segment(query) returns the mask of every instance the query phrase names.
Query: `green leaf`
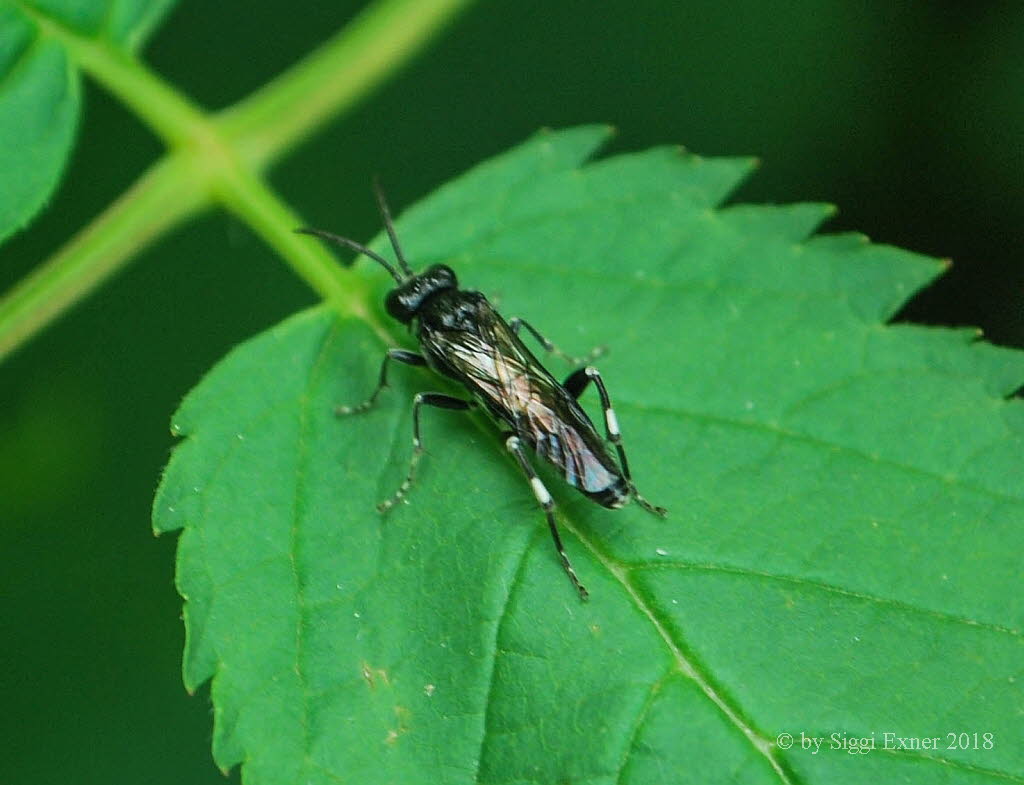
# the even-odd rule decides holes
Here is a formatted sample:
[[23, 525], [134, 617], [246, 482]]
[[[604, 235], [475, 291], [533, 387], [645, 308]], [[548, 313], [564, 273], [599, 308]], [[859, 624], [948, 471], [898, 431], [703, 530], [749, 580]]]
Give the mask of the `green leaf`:
[[56, 187], [70, 152], [81, 107], [79, 74], [69, 47], [69, 36], [89, 41], [98, 49], [109, 50], [110, 56], [126, 56], [136, 49], [169, 8], [174, 0], [122, 0], [0, 0], [0, 165], [4, 186], [0, 194], [0, 242], [29, 221], [42, 207]]
[[[186, 603], [185, 683], [192, 690], [213, 676], [214, 756], [222, 768], [243, 762], [247, 783], [997, 782], [1024, 779], [1021, 700], [1022, 640], [1020, 456], [1024, 447], [1024, 407], [1009, 395], [1024, 379], [1024, 354], [983, 344], [972, 331], [884, 324], [906, 298], [941, 272], [940, 262], [849, 235], [807, 237], [830, 211], [819, 205], [718, 207], [752, 166], [747, 159], [703, 159], [665, 148], [583, 164], [607, 133], [584, 128], [539, 136], [447, 185], [403, 214], [397, 228], [413, 264], [448, 259], [465, 285], [497, 297], [504, 313], [526, 318], [572, 354], [606, 343], [612, 351], [601, 361], [639, 488], [671, 513], [663, 522], [636, 507], [607, 511], [548, 477], [571, 556], [593, 599], [581, 604], [563, 573], [533, 496], [489, 421], [462, 413], [426, 410], [425, 457], [409, 502], [382, 519], [373, 507], [401, 482], [411, 450], [410, 400], [416, 390], [452, 389], [428, 371], [397, 366], [375, 411], [338, 420], [334, 405], [362, 400], [371, 389], [386, 345], [414, 345], [392, 322], [387, 335], [322, 307], [298, 315], [235, 349], [191, 392], [172, 422], [181, 436], [154, 504], [155, 531], [181, 530], [177, 583]], [[775, 745], [778, 733], [883, 738], [887, 731], [901, 737], [941, 737], [939, 749], [817, 753]], [[992, 733], [993, 748], [945, 749], [949, 733]], [[388, 286], [381, 269], [364, 265], [380, 296]]]

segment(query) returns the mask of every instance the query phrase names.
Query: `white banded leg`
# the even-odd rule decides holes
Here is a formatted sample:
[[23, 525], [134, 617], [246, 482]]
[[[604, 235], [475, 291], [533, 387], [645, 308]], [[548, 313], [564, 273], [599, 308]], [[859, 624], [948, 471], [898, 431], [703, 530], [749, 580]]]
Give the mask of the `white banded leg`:
[[427, 392], [417, 394], [414, 399], [413, 410], [413, 451], [406, 477], [395, 493], [388, 499], [378, 504], [377, 509], [382, 514], [387, 512], [402, 500], [411, 487], [415, 479], [417, 466], [423, 452], [422, 442], [420, 434], [420, 421], [419, 417], [420, 407], [425, 405], [454, 410], [467, 410], [476, 406], [475, 402], [452, 397], [444, 394]]
[[609, 396], [599, 371], [594, 366], [588, 366], [571, 373], [562, 386], [574, 397], [578, 399], [589, 383], [593, 382], [597, 388], [602, 404], [607, 437], [615, 447], [623, 475], [629, 487], [632, 496], [642, 508], [661, 517], [666, 517], [667, 509], [652, 504], [639, 493], [632, 479], [626, 454], [622, 444], [622, 439], [617, 418], [611, 404]]
[[542, 346], [547, 351], [557, 356], [573, 366], [581, 366], [603, 355], [607, 350], [605, 346], [598, 346], [593, 349], [584, 357], [575, 357], [565, 353], [538, 331], [529, 323], [518, 317], [514, 317], [508, 321], [514, 334], [518, 335], [520, 328], [524, 326]]
[[509, 435], [505, 442], [507, 450], [513, 454], [527, 478], [537, 500], [544, 512], [562, 565], [582, 600], [588, 600], [589, 594], [585, 587], [581, 584], [564, 548], [553, 513], [554, 503], [550, 494], [530, 463], [523, 449], [522, 443], [517, 435]]
[[415, 366], [426, 366], [426, 360], [420, 354], [400, 349], [390, 349], [386, 353], [381, 365], [378, 383], [371, 395], [367, 400], [359, 404], [351, 406], [340, 405], [335, 408], [335, 414], [341, 416], [365, 412], [374, 405], [382, 389], [388, 386], [387, 377], [388, 362], [392, 360]]

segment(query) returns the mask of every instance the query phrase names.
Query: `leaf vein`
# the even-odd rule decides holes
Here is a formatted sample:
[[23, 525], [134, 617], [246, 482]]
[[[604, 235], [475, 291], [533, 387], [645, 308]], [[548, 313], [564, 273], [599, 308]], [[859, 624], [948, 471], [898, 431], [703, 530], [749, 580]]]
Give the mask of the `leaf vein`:
[[324, 331], [317, 354], [308, 372], [306, 388], [300, 398], [297, 438], [297, 456], [288, 553], [295, 589], [295, 599], [298, 612], [295, 627], [295, 652], [294, 669], [299, 681], [302, 703], [300, 716], [303, 756], [307, 760], [310, 754], [309, 699], [308, 680], [303, 666], [304, 631], [308, 621], [304, 583], [298, 566], [298, 552], [304, 514], [304, 493], [306, 489], [310, 455], [309, 445], [310, 413], [312, 407], [308, 405], [310, 395], [338, 329], [335, 321], [331, 328]]
[[626, 742], [623, 747], [623, 753], [616, 774], [615, 785], [622, 785], [622, 778], [627, 766], [637, 738], [641, 729], [646, 721], [658, 695], [667, 680], [677, 672], [675, 667], [665, 672], [660, 678], [653, 682], [630, 731], [626, 738]]
[[492, 719], [491, 714], [492, 698], [496, 683], [497, 663], [501, 648], [499, 644], [502, 633], [502, 628], [507, 619], [512, 605], [513, 597], [520, 583], [520, 579], [527, 561], [527, 557], [538, 537], [536, 531], [526, 543], [514, 572], [501, 610], [495, 621], [495, 633], [492, 648], [494, 653], [492, 657], [487, 689], [485, 694], [480, 743], [472, 780], [479, 785], [485, 747], [489, 736], [489, 727]]
[[656, 562], [628, 562], [623, 565], [629, 571], [640, 571], [666, 569], [682, 569], [738, 575], [803, 586], [821, 591], [896, 609], [904, 612], [927, 616], [946, 622], [974, 627], [1020, 639], [1024, 637], [1021, 630], [989, 622], [980, 621], [953, 613], [932, 609], [895, 599], [878, 596], [818, 580], [796, 576], [778, 574], [746, 567], [705, 562], [692, 562], [681, 560], [660, 560]]
[[915, 759], [947, 766], [976, 774], [993, 777], [1016, 783], [1024, 783], [1024, 777], [1002, 770], [978, 766], [965, 761], [961, 761], [937, 755], [931, 755], [919, 750], [904, 750], [883, 748], [879, 751], [895, 756]]
[[23, 51], [19, 54], [17, 58], [0, 77], [0, 93], [2, 93], [14, 82], [18, 72], [27, 69], [32, 57], [40, 50], [42, 43], [42, 37], [37, 26], [36, 31], [32, 41], [24, 47]]
[[636, 403], [616, 398], [616, 408], [627, 408], [637, 411], [689, 419], [701, 423], [772, 434], [787, 440], [825, 449], [839, 451], [862, 460], [902, 471], [949, 485], [953, 485], [989, 498], [1016, 504], [1024, 503], [1024, 497], [997, 490], [966, 481], [959, 477], [945, 475], [933, 470], [877, 455], [870, 454], [859, 448], [821, 437], [785, 428], [780, 425], [752, 420], [742, 420], [732, 417], [710, 414], [703, 412]]
[[683, 645], [675, 639], [652, 605], [645, 600], [629, 577], [628, 570], [604, 553], [570, 521], [562, 516], [566, 526], [625, 590], [638, 609], [644, 614], [670, 652], [678, 672], [695, 682], [710, 702], [745, 736], [748, 741], [766, 760], [780, 781], [786, 785], [794, 785], [795, 781], [774, 753], [775, 744], [763, 736], [743, 719], [737, 708], [731, 705], [715, 687], [708, 676], [685, 654]]

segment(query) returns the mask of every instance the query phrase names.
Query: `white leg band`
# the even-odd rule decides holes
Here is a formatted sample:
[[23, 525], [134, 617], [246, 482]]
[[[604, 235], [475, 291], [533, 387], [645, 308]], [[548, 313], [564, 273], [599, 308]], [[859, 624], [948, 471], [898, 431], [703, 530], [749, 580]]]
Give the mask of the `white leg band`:
[[612, 408], [608, 408], [605, 412], [605, 416], [608, 432], [613, 438], [620, 436], [620, 432], [617, 418]]
[[540, 479], [534, 476], [530, 481], [536, 497], [539, 503], [546, 508], [552, 503], [552, 498]]

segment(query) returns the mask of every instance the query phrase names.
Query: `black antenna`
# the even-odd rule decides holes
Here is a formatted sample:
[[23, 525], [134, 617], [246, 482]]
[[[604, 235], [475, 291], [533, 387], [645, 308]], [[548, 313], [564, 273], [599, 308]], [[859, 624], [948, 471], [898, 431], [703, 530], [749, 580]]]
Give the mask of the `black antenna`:
[[409, 276], [413, 276], [413, 272], [406, 261], [398, 240], [392, 221], [390, 212], [382, 189], [379, 180], [375, 175], [373, 182], [374, 190], [383, 221], [400, 266], [403, 272]]
[[[398, 271], [385, 259], [377, 253], [357, 242], [324, 230], [309, 228], [300, 228], [295, 230], [298, 233], [316, 236], [343, 246], [365, 255], [373, 259], [383, 266], [400, 285], [405, 279], [399, 275]], [[346, 266], [350, 266], [353, 262], [349, 262]]]

